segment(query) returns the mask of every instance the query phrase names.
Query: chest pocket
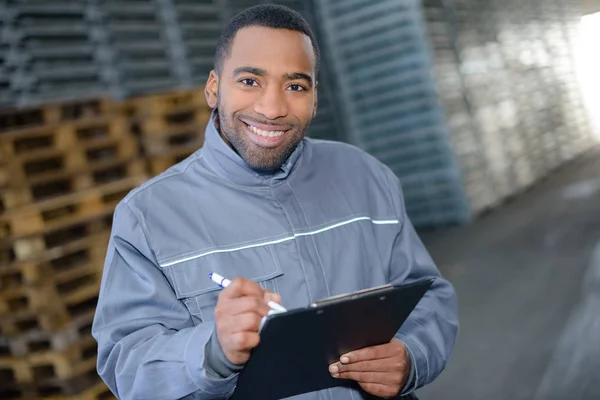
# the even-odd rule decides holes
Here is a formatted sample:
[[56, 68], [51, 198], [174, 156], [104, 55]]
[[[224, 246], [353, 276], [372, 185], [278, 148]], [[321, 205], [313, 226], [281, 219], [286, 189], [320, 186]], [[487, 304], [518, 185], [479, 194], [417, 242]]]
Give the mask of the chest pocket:
[[210, 254], [196, 259], [176, 264], [169, 267], [169, 271], [177, 297], [185, 304], [193, 318], [195, 323], [214, 321], [214, 311], [221, 288], [208, 277], [212, 271], [230, 279], [241, 276], [258, 283], [264, 288], [279, 293], [277, 281], [283, 274], [277, 259], [271, 246], [261, 246], [253, 248]]

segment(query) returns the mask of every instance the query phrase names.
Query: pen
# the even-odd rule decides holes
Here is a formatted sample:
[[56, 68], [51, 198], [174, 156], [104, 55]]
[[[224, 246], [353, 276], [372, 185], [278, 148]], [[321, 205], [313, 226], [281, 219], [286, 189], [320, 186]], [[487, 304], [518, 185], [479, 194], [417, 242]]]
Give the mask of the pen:
[[[226, 288], [232, 281], [224, 277], [217, 273], [209, 273], [209, 278], [218, 285], [222, 288]], [[279, 313], [288, 311], [284, 307], [277, 303], [273, 301], [269, 300], [267, 303], [272, 311]]]

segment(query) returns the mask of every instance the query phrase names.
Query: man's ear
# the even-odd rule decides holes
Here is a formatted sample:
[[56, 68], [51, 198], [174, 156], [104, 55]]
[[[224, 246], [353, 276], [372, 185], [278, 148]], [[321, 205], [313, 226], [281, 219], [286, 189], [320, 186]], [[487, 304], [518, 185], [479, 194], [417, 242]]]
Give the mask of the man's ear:
[[204, 90], [205, 95], [208, 106], [213, 109], [217, 107], [218, 85], [218, 76], [214, 70], [211, 70], [206, 84]]

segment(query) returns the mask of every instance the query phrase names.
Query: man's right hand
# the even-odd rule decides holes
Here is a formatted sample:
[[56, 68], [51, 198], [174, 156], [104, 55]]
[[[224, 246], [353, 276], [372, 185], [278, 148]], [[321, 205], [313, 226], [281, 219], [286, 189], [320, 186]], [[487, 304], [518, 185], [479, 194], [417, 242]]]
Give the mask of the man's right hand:
[[258, 332], [262, 318], [266, 316], [270, 309], [266, 302], [270, 300], [280, 303], [280, 296], [264, 289], [258, 284], [245, 278], [235, 278], [227, 287], [220, 292], [215, 310], [215, 318], [217, 338], [225, 356], [230, 362], [236, 365], [244, 365], [250, 357], [251, 350], [259, 344], [260, 337]]

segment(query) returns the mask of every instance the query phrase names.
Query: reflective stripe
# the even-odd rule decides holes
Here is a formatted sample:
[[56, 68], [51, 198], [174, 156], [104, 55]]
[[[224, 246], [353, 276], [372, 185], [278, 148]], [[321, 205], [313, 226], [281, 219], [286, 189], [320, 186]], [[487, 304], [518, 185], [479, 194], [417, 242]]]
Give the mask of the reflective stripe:
[[227, 249], [221, 249], [213, 250], [179, 259], [172, 261], [159, 264], [163, 268], [203, 257], [209, 255], [219, 253], [225, 253], [243, 250], [258, 247], [276, 244], [296, 239], [298, 237], [315, 235], [333, 229], [352, 223], [365, 220], [369, 221], [374, 224], [379, 225], [399, 224], [399, 220], [374, 220], [369, 217], [358, 217], [352, 219], [331, 225], [314, 231], [303, 233], [297, 233], [291, 236], [280, 239], [253, 244]]

